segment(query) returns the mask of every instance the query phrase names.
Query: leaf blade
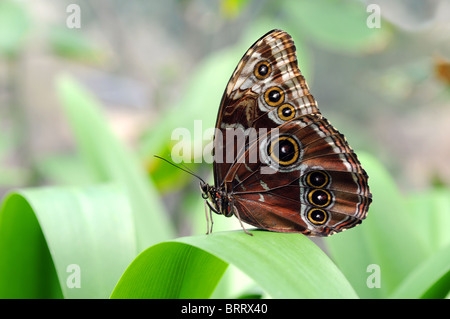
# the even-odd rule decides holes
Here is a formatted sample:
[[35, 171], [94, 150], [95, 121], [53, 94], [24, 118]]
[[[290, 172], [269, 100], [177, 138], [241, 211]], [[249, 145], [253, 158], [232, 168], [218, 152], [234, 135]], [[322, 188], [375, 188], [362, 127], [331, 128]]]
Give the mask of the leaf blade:
[[[232, 231], [215, 233], [211, 235], [184, 237], [160, 244], [169, 247], [166, 254], [171, 254], [170, 246], [176, 246], [180, 249], [189, 250], [193, 248], [203, 251], [203, 257], [207, 259], [220, 260], [226, 264], [232, 264], [238, 268], [250, 277], [274, 298], [358, 298], [353, 289], [340, 271], [333, 263], [317, 246], [304, 236], [297, 234], [288, 234], [259, 231], [252, 231], [253, 236], [251, 237], [241, 231]], [[129, 298], [138, 298], [152, 296], [159, 296], [153, 292], [159, 287], [154, 283], [145, 282], [148, 270], [140, 276], [133, 262], [126, 271], [113, 292], [112, 297]], [[158, 263], [158, 259], [151, 258], [153, 251], [161, 246], [152, 246], [140, 255], [139, 268], [145, 259], [150, 263]], [[171, 278], [165, 278], [162, 282], [171, 282], [170, 286], [180, 285], [177, 281], [179, 277], [173, 274]], [[142, 288], [137, 292], [124, 289], [126, 287], [132, 287], [137, 285]], [[184, 282], [184, 292], [196, 288]], [[191, 294], [183, 294], [184, 298], [192, 298]], [[214, 276], [214, 287], [218, 280], [218, 276]], [[177, 298], [177, 294], [170, 294], [170, 298]], [[127, 273], [134, 272], [133, 278], [129, 277]], [[158, 269], [165, 268], [160, 265]], [[191, 279], [189, 283], [195, 283]], [[159, 253], [164, 254], [164, 250]], [[149, 291], [145, 291], [146, 286]]]
[[392, 295], [391, 298], [445, 298], [450, 290], [450, 246], [447, 246], [434, 254], [420, 265], [412, 272], [408, 276], [396, 290]]
[[[2, 296], [24, 298], [24, 297], [47, 298], [61, 297], [68, 298], [107, 298], [128, 264], [137, 254], [133, 222], [129, 204], [123, 190], [113, 185], [102, 185], [83, 188], [69, 188], [51, 187], [19, 190], [5, 199], [0, 216], [0, 291]], [[80, 287], [72, 287], [69, 282], [72, 274], [79, 276]], [[53, 293], [39, 293], [49, 282], [52, 286]], [[78, 266], [79, 274], [67, 270], [70, 265]], [[60, 286], [58, 295], [56, 286]], [[11, 288], [16, 292], [11, 295]], [[15, 286], [21, 287], [17, 292]], [[34, 240], [41, 244], [34, 244]]]

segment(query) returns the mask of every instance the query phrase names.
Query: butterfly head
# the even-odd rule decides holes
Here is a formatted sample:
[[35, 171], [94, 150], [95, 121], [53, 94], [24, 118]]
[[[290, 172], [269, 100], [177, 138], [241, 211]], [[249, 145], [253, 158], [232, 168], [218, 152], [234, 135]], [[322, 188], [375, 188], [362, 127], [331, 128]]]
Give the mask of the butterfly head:
[[210, 198], [211, 195], [210, 194], [212, 190], [212, 187], [208, 184], [202, 181], [200, 181], [200, 188], [202, 192], [202, 198], [206, 200]]

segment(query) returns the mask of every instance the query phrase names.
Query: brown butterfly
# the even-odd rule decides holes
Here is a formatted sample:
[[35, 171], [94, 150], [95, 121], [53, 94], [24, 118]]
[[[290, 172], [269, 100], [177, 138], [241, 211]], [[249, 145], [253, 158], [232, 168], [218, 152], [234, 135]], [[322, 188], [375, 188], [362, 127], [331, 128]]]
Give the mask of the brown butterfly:
[[246, 233], [242, 222], [267, 230], [279, 232], [297, 232], [312, 236], [328, 236], [360, 224], [366, 217], [372, 198], [368, 184], [368, 177], [346, 139], [321, 114], [298, 67], [295, 47], [291, 36], [280, 30], [272, 30], [253, 44], [240, 61], [227, 86], [222, 99], [216, 124], [216, 132], [214, 140], [214, 186], [201, 182], [202, 195], [210, 209], [209, 220], [212, 211], [229, 217], [235, 215]]

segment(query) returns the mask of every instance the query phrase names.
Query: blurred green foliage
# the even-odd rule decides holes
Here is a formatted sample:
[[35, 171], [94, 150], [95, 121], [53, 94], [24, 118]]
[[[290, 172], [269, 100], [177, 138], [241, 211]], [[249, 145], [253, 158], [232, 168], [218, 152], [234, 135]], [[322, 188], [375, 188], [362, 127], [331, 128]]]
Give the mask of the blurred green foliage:
[[31, 25], [29, 14], [19, 3], [12, 1], [0, 1], [0, 55], [11, 58], [20, 53], [27, 39], [27, 35]]
[[[214, 126], [219, 102], [227, 81], [243, 53], [253, 42], [270, 29], [281, 28], [293, 35], [298, 51], [302, 72], [313, 81], [314, 55], [309, 47], [310, 43], [339, 55], [359, 56], [378, 50], [393, 37], [394, 28], [384, 21], [381, 29], [365, 28], [366, 11], [359, 1], [287, 1], [263, 2], [260, 15], [245, 28], [236, 44], [207, 55], [192, 71], [178, 102], [164, 108], [157, 121], [141, 138], [136, 152], [124, 145], [111, 130], [101, 104], [89, 91], [67, 74], [56, 78], [54, 90], [77, 144], [77, 154], [73, 156], [55, 155], [29, 165], [55, 184], [50, 187], [25, 187], [7, 192], [0, 209], [0, 298], [171, 298], [235, 298], [247, 296], [285, 298], [448, 298], [450, 287], [450, 192], [442, 185], [418, 194], [402, 194], [396, 183], [379, 160], [363, 152], [358, 152], [369, 177], [374, 199], [367, 220], [355, 229], [326, 239], [322, 242], [328, 255], [313, 242], [301, 235], [254, 231], [254, 238], [239, 231], [228, 231], [231, 224], [222, 217], [215, 218], [215, 233], [209, 236], [197, 235], [205, 231], [204, 203], [198, 191], [190, 191], [192, 177], [154, 158], [155, 154], [169, 157], [174, 142], [171, 137], [174, 128], [183, 127], [193, 132], [193, 120], [202, 119], [203, 128]], [[15, 61], [23, 52], [33, 26], [28, 9], [16, 1], [0, 1], [0, 56], [13, 70]], [[64, 27], [56, 27], [46, 32], [48, 44], [53, 53], [65, 59], [87, 64], [102, 64], [103, 52], [80, 32], [70, 32]], [[219, 9], [223, 21], [235, 21], [252, 7], [253, 1], [222, 0]], [[13, 170], [0, 168], [0, 185], [15, 186], [20, 179], [25, 184], [31, 175], [26, 167]], [[0, 138], [0, 161], [14, 147], [15, 139], [2, 134]], [[370, 265], [380, 266], [380, 288], [371, 288], [367, 281], [370, 275]], [[76, 273], [68, 266], [79, 265], [82, 275], [81, 288], [71, 288], [70, 281]], [[191, 169], [210, 171], [210, 165], [192, 164]], [[167, 199], [176, 203], [171, 213], [162, 202]], [[188, 237], [178, 237], [184, 231], [195, 235]], [[370, 152], [372, 146], [363, 146]]]

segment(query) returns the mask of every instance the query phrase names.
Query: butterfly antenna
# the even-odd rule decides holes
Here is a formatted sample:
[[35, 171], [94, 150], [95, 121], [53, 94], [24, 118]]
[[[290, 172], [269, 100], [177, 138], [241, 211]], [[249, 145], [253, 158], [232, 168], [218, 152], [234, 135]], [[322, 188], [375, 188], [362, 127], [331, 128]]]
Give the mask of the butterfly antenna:
[[181, 170], [186, 172], [191, 175], [197, 177], [203, 184], [207, 184], [206, 183], [201, 177], [196, 174], [190, 169], [184, 165], [182, 164], [180, 164], [184, 167], [181, 167], [177, 165], [166, 159], [156, 155], [153, 156], [157, 158], [158, 158], [164, 161]]

